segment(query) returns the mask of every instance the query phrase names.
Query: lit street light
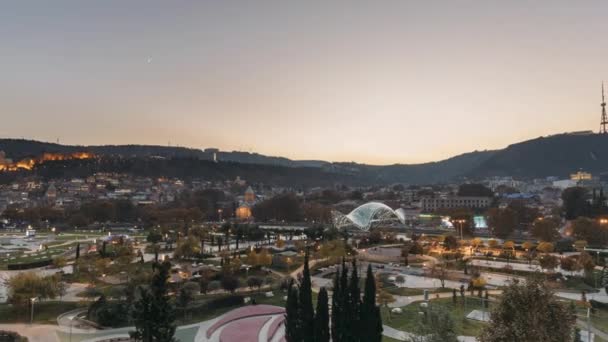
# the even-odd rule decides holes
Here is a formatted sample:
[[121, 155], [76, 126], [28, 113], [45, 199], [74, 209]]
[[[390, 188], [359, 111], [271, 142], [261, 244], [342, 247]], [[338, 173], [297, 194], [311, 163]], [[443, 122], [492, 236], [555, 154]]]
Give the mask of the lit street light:
[[467, 222], [466, 221], [465, 219], [458, 219], [451, 221], [460, 225], [460, 239], [463, 240], [463, 224]]
[[34, 304], [37, 299], [36, 297], [32, 297], [34, 298], [30, 298], [31, 306], [31, 317], [30, 324], [33, 324], [34, 312]]

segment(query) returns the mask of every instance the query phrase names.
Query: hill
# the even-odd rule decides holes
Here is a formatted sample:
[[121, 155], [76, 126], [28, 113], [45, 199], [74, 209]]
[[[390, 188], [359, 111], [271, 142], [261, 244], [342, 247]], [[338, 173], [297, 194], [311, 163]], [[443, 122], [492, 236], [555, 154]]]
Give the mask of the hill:
[[608, 135], [592, 134], [559, 134], [530, 140], [510, 145], [506, 148], [498, 151], [468, 172], [467, 176], [475, 178], [493, 176], [511, 176], [525, 179], [552, 176], [565, 177], [576, 170], [581, 169], [596, 174], [602, 174], [608, 172]]
[[[216, 152], [217, 163], [212, 163], [213, 152], [190, 148], [144, 145], [73, 146], [19, 139], [0, 139], [0, 151], [5, 151], [7, 156], [14, 159], [38, 156], [46, 152], [57, 153], [90, 152], [103, 157], [103, 168], [96, 167], [97, 170], [112, 171], [113, 167], [120, 171], [158, 176], [200, 177], [210, 179], [230, 179], [237, 175], [267, 183], [288, 183], [306, 186], [327, 185], [331, 183], [362, 184], [388, 184], [392, 183], [427, 184], [462, 179], [476, 179], [492, 176], [511, 176], [524, 179], [553, 176], [565, 177], [580, 168], [595, 174], [608, 173], [608, 135], [588, 134], [558, 134], [517, 143], [500, 150], [470, 152], [437, 162], [414, 164], [372, 165], [353, 163], [334, 163], [313, 160], [301, 161], [246, 152]], [[45, 171], [42, 176], [55, 176], [56, 171]], [[132, 159], [128, 167], [118, 167]], [[118, 159], [122, 164], [109, 162]], [[88, 165], [84, 160], [77, 165]], [[140, 170], [145, 165], [146, 171]], [[87, 172], [81, 168], [80, 173]]]

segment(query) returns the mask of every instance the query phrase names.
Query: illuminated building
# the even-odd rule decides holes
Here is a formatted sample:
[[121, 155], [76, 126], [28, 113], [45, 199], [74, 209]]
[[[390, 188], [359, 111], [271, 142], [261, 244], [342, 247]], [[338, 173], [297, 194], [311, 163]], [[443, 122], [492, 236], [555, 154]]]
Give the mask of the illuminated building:
[[570, 175], [570, 179], [574, 181], [581, 181], [588, 180], [592, 180], [592, 174], [587, 172], [581, 171], [579, 169], [579, 171]]
[[249, 220], [252, 216], [252, 211], [251, 209], [256, 202], [256, 197], [253, 189], [249, 186], [245, 191], [243, 199], [236, 210], [235, 214], [238, 220]]
[[423, 211], [427, 212], [431, 212], [439, 209], [454, 208], [485, 208], [490, 206], [492, 199], [491, 197], [471, 196], [449, 196], [445, 197], [425, 197], [421, 199], [421, 206]]

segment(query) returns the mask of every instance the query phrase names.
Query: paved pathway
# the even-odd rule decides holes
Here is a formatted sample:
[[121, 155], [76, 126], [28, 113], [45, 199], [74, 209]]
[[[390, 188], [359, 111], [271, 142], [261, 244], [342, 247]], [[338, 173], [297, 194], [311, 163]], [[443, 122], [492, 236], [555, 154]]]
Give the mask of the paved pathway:
[[18, 323], [14, 324], [0, 324], [0, 330], [11, 331], [19, 333], [22, 336], [27, 337], [29, 342], [55, 342], [59, 341], [56, 334], [57, 326], [53, 325], [47, 325], [35, 324], [33, 325]]

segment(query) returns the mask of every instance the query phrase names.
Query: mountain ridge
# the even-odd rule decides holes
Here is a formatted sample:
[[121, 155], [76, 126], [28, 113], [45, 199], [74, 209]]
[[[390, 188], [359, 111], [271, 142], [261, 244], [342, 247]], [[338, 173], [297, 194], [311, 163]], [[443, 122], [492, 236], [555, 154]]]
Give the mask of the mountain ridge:
[[[22, 139], [0, 139], [0, 151], [5, 151], [7, 157], [16, 159], [35, 156], [46, 152], [55, 153], [91, 152], [98, 155], [140, 158], [150, 157], [191, 159], [205, 161], [214, 161], [227, 162], [238, 168], [238, 164], [255, 165], [267, 165], [295, 169], [318, 169], [323, 173], [343, 176], [345, 180], [355, 181], [359, 183], [379, 184], [392, 183], [423, 184], [463, 180], [479, 179], [494, 176], [512, 176], [518, 178], [535, 178], [551, 176], [563, 177], [579, 169], [598, 174], [608, 173], [608, 135], [603, 135], [577, 132], [552, 135], [518, 142], [501, 149], [468, 152], [439, 161], [415, 164], [372, 165], [352, 162], [331, 162], [319, 160], [294, 160], [283, 157], [267, 156], [261, 154], [235, 151], [231, 152], [190, 148], [153, 145], [65, 145]], [[331, 177], [337, 181], [341, 178]]]

